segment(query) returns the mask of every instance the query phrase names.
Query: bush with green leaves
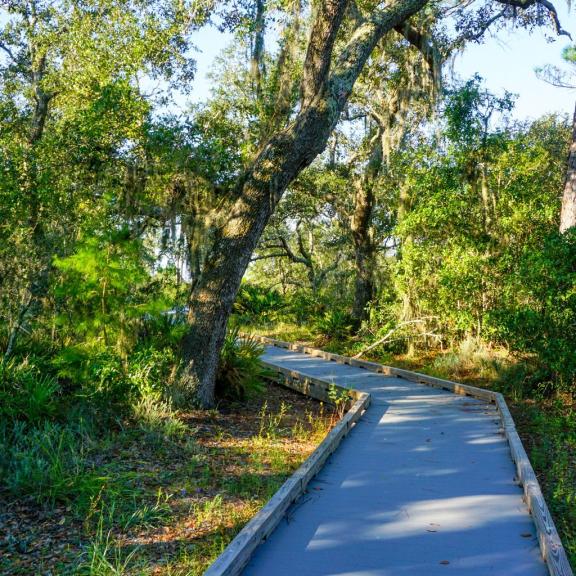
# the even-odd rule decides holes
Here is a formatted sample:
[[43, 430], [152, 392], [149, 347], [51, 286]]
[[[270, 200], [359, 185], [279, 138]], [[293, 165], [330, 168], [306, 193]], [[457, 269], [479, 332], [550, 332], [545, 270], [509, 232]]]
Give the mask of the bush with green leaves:
[[44, 419], [54, 417], [57, 413], [60, 403], [61, 386], [54, 376], [43, 372], [35, 363], [35, 358], [29, 357], [22, 359], [12, 358], [4, 362], [0, 362], [0, 419], [21, 420], [36, 423]]
[[240, 337], [238, 327], [229, 329], [222, 349], [216, 379], [216, 393], [219, 398], [230, 400], [241, 400], [253, 394], [261, 393], [264, 389], [264, 381], [270, 372], [261, 364], [260, 357], [263, 352], [263, 346], [256, 340], [248, 336]]
[[59, 380], [64, 383], [71, 397], [75, 397], [77, 401], [82, 401], [95, 410], [112, 414], [116, 413], [121, 414], [127, 411], [132, 399], [132, 386], [127, 377], [122, 359], [110, 349], [91, 350], [81, 345], [64, 347], [53, 359], [53, 365], [57, 372]]
[[61, 336], [69, 346], [79, 345], [91, 351], [104, 349], [113, 350], [120, 356], [126, 355], [137, 341], [139, 329], [145, 318], [160, 314], [170, 306], [155, 283], [148, 267], [149, 256], [141, 240], [132, 239], [128, 228], [115, 229], [111, 232], [96, 231], [79, 243], [74, 253], [66, 257], [54, 259], [54, 266], [60, 271], [59, 284], [53, 289], [61, 311], [57, 318]]
[[518, 262], [515, 275], [511, 275], [506, 283], [501, 305], [492, 312], [489, 319], [495, 335], [502, 340], [507, 342], [518, 352], [536, 355], [538, 369], [530, 380], [542, 390], [550, 392], [557, 389], [573, 392], [576, 384], [576, 230], [571, 230], [562, 235], [555, 233], [546, 238], [539, 249], [525, 250]]
[[339, 310], [331, 310], [326, 312], [321, 316], [315, 320], [315, 326], [319, 333], [331, 339], [342, 339], [349, 335], [352, 329], [353, 323], [352, 319], [349, 313]]
[[271, 322], [277, 320], [286, 309], [287, 304], [281, 294], [277, 291], [273, 289], [264, 288], [259, 285], [243, 282], [235, 301], [233, 311], [240, 323], [262, 323]]

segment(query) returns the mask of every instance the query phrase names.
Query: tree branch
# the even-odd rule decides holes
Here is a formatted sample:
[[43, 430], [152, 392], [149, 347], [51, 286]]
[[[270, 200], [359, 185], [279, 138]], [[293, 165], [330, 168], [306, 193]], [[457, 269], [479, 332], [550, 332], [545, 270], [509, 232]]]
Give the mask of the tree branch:
[[375, 10], [368, 19], [358, 25], [349, 41], [337, 57], [333, 72], [329, 81], [331, 94], [341, 109], [350, 95], [355, 81], [376, 45], [383, 36], [395, 27], [401, 24], [427, 4], [429, 0], [396, 0], [382, 10]]
[[279, 249], [283, 250], [282, 256], [287, 257], [295, 263], [302, 264], [309, 268], [312, 266], [309, 260], [298, 256], [293, 252], [287, 240], [283, 236], [279, 236], [275, 239], [278, 243], [270, 242], [267, 243], [260, 248], [264, 249]]
[[391, 335], [398, 331], [400, 329], [407, 325], [422, 323], [425, 323], [426, 319], [416, 319], [402, 322], [394, 328], [389, 331], [385, 336], [361, 351], [352, 358], [359, 358], [363, 355], [389, 340]]
[[13, 53], [9, 47], [4, 44], [5, 43], [0, 42], [0, 49], [2, 49], [10, 58], [15, 64], [17, 61]]
[[289, 257], [287, 256], [289, 255], [284, 252], [280, 253], [275, 253], [267, 254], [263, 255], [253, 256], [250, 261], [253, 262], [260, 260], [275, 258]]
[[498, 3], [523, 9], [527, 9], [533, 5], [538, 4], [542, 6], [547, 10], [552, 21], [557, 34], [567, 36], [572, 40], [571, 34], [562, 28], [556, 8], [549, 0], [496, 0]]
[[419, 51], [427, 64], [430, 72], [433, 78], [436, 78], [439, 73], [438, 66], [441, 60], [440, 56], [437, 49], [427, 36], [411, 26], [407, 21], [402, 24], [394, 27], [395, 31], [401, 35], [414, 47]]
[[315, 4], [315, 14], [310, 33], [310, 37], [303, 70], [302, 84], [303, 106], [308, 105], [319, 95], [324, 93], [325, 84], [328, 77], [332, 53], [337, 34], [343, 20], [348, 4], [348, 0], [324, 0]]

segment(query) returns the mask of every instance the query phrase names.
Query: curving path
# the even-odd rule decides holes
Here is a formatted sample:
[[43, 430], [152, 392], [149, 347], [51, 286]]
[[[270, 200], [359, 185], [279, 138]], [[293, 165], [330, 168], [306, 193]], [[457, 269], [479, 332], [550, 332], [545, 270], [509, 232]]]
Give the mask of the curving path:
[[520, 576], [543, 576], [549, 573], [541, 557], [535, 527], [522, 498], [522, 489], [515, 481], [515, 471], [495, 407], [485, 402], [407, 381], [269, 346], [263, 357], [267, 362], [371, 393], [372, 405], [308, 488], [307, 493], [292, 507], [268, 540], [258, 547], [243, 574], [253, 576], [433, 576], [443, 574]]

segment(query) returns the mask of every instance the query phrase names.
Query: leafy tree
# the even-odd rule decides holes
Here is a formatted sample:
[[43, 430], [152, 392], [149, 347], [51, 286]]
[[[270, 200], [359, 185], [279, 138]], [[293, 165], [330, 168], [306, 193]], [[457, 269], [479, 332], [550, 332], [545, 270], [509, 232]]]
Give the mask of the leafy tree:
[[0, 86], [0, 167], [3, 177], [0, 183], [2, 292], [10, 330], [4, 354], [5, 359], [12, 354], [19, 333], [47, 304], [53, 256], [69, 251], [81, 219], [97, 217], [102, 211], [97, 199], [110, 196], [112, 188], [117, 194], [123, 183], [118, 181], [119, 160], [141, 137], [151, 104], [139, 87], [143, 76], [167, 80], [171, 87], [188, 85], [193, 69], [193, 62], [185, 60], [182, 55], [188, 46], [187, 33], [205, 19], [207, 9], [200, 3], [173, 2], [169, 0], [154, 2], [103, 0], [85, 2], [32, 0], [8, 2], [0, 11]]
[[[300, 91], [297, 106], [278, 106], [279, 113], [258, 132], [263, 135], [250, 161], [244, 168], [232, 189], [233, 199], [224, 223], [216, 229], [203, 272], [193, 288], [188, 304], [190, 329], [183, 343], [184, 359], [186, 366], [182, 381], [188, 387], [197, 389], [200, 401], [207, 406], [213, 405], [218, 354], [224, 340], [227, 321], [242, 278], [265, 226], [286, 189], [324, 148], [349, 99], [355, 84], [379, 42], [395, 28], [406, 34], [407, 41], [411, 39], [409, 19], [426, 6], [427, 0], [399, 0], [383, 7], [378, 3], [353, 4], [345, 0], [331, 0], [312, 4], [312, 13], [307, 46], [298, 80]], [[488, 7], [500, 6], [500, 13], [474, 22], [476, 37], [492, 23], [509, 14], [506, 2], [499, 2]], [[295, 77], [291, 75], [281, 82], [275, 94], [294, 94]], [[539, 3], [535, 1], [522, 4], [530, 19], [531, 10], [537, 21]], [[557, 31], [562, 32], [553, 7], [547, 2], [546, 11], [552, 15]], [[471, 28], [462, 20], [463, 38], [471, 37]]]

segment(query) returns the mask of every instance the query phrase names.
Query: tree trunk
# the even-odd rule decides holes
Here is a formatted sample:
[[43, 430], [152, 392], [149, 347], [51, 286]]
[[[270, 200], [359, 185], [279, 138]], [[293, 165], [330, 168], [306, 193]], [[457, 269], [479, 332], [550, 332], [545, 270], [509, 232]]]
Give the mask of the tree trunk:
[[562, 199], [560, 222], [560, 232], [563, 233], [569, 229], [576, 226], [576, 107], [573, 119], [573, 130], [568, 162], [565, 184]]
[[355, 206], [351, 224], [351, 228], [354, 246], [355, 260], [355, 284], [354, 301], [352, 315], [356, 330], [366, 317], [368, 303], [372, 300], [374, 293], [375, 250], [371, 230], [371, 222], [374, 205], [374, 197], [372, 186], [360, 180], [356, 185]]
[[264, 13], [265, 11], [265, 4], [264, 0], [256, 0], [256, 9], [254, 33], [252, 54], [250, 66], [250, 71], [256, 94], [260, 97], [262, 89], [262, 73], [264, 49], [265, 23]]
[[300, 109], [293, 122], [285, 129], [276, 133], [261, 150], [251, 167], [239, 180], [235, 202], [227, 222], [217, 233], [203, 272], [191, 292], [189, 300], [189, 330], [183, 340], [183, 361], [182, 382], [187, 389], [194, 390], [202, 406], [209, 407], [214, 404], [214, 386], [220, 351], [225, 337], [227, 321], [243, 275], [264, 228], [287, 187], [297, 176], [325, 148], [328, 138], [350, 96], [355, 82], [379, 40], [388, 32], [425, 6], [428, 0], [397, 0], [372, 13], [372, 17], [359, 25], [335, 59], [333, 55], [334, 44], [349, 4], [348, 0], [325, 0], [314, 5], [314, 17], [304, 64]]
[[302, 169], [308, 165], [323, 148], [331, 131], [334, 120], [318, 119], [318, 112], [314, 107], [300, 113], [296, 123], [269, 142], [256, 161], [251, 171], [245, 176], [240, 193], [227, 222], [218, 233], [202, 274], [192, 291], [189, 301], [189, 322], [190, 328], [183, 341], [183, 357], [185, 364], [183, 383], [187, 390], [194, 390], [202, 406], [209, 407], [214, 404], [214, 381], [218, 365], [220, 351], [225, 337], [227, 321], [242, 278], [259, 239], [277, 203], [288, 186]]

